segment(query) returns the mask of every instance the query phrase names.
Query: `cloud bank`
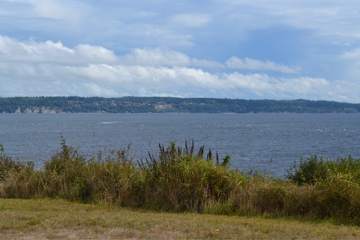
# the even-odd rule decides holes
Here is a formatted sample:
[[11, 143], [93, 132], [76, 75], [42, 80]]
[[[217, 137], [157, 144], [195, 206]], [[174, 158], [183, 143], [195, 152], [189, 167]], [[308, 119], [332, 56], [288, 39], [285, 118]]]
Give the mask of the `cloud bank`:
[[[47, 41], [43, 42], [29, 41], [22, 41], [4, 36], [0, 36], [0, 96], [45, 96], [66, 95], [119, 97], [124, 96], [165, 96], [188, 97], [249, 98], [256, 96], [260, 98], [275, 98], [292, 99], [296, 98], [317, 99], [334, 99], [342, 101], [352, 100], [338, 94], [354, 86], [344, 86], [344, 84], [335, 84], [323, 78], [314, 78], [301, 75], [300, 69], [269, 61], [262, 61], [248, 58], [242, 59], [233, 56], [224, 63], [201, 59], [192, 58], [184, 53], [165, 48], [136, 48], [123, 55], [118, 55], [104, 47], [85, 44], [78, 45], [72, 48], [64, 46], [61, 42]], [[235, 69], [247, 71], [242, 73]], [[334, 92], [338, 93], [334, 97]]]
[[120, 1], [69, 0], [0, 0], [0, 97], [13, 96], [65, 95], [100, 96], [161, 96], [290, 99], [300, 98], [360, 102], [360, 97], [357, 91], [360, 87], [360, 55], [359, 2], [351, 0], [288, 1], [278, 0], [244, 0], [180, 1], [146, 0]]
[[226, 63], [227, 67], [232, 68], [246, 69], [253, 70], [268, 70], [277, 71], [285, 73], [299, 73], [300, 69], [299, 67], [292, 68], [284, 65], [269, 61], [261, 61], [253, 59], [248, 58], [242, 59], [240, 59], [236, 57], [231, 57]]

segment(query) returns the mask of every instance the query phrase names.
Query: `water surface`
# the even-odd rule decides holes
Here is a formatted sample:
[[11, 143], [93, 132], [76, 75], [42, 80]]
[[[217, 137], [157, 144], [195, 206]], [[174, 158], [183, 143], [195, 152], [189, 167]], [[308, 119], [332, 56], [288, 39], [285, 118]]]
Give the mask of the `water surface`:
[[156, 155], [159, 143], [167, 145], [171, 140], [182, 146], [186, 140], [194, 139], [196, 149], [202, 145], [219, 153], [220, 158], [230, 155], [232, 159], [232, 166], [237, 167], [241, 170], [252, 169], [265, 170], [275, 176], [283, 176], [294, 161], [314, 154], [334, 159], [347, 156], [360, 157], [360, 114], [355, 114], [0, 114], [0, 143], [5, 147], [5, 154], [22, 159], [34, 161], [38, 169], [53, 154], [60, 149], [61, 135], [66, 139], [67, 144], [78, 148], [89, 156], [97, 153], [100, 148], [106, 151], [123, 148], [131, 143], [133, 151], [137, 158], [145, 158], [149, 150]]

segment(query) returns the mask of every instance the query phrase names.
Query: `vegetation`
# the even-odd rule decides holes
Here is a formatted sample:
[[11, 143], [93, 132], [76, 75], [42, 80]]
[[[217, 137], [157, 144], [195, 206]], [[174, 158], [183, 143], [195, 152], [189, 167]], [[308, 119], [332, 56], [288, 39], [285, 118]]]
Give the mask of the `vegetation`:
[[138, 113], [161, 112], [211, 113], [282, 113], [286, 112], [291, 113], [360, 113], [360, 104], [343, 103], [330, 101], [289, 100], [276, 101], [274, 100], [253, 100], [231, 99], [201, 98], [184, 98], [162, 97], [131, 97], [113, 98], [91, 97], [81, 97], [73, 96], [71, 97], [22, 97], [0, 98], [0, 113], [56, 113], [63, 112], [76, 113], [80, 112], [84, 113], [93, 112], [120, 113]]
[[186, 213], [163, 213], [124, 208], [120, 208], [114, 205], [72, 203], [68, 201], [57, 199], [33, 199], [29, 200], [17, 199], [0, 199], [1, 215], [0, 220], [0, 233], [1, 239], [360, 239], [360, 227], [340, 225], [335, 225], [324, 222], [306, 222], [288, 219], [272, 219], [261, 217], [247, 217]]
[[353, 182], [360, 183], [360, 163], [359, 159], [353, 159], [350, 155], [346, 158], [340, 158], [335, 161], [327, 159], [325, 161], [322, 157], [318, 158], [315, 154], [309, 158], [305, 159], [301, 158], [298, 167], [296, 163], [288, 171], [287, 178], [301, 185], [304, 184], [315, 184], [321, 182], [326, 182], [330, 179], [335, 175], [340, 175], [344, 178], [348, 178], [349, 182]]
[[302, 161], [289, 170], [287, 179], [277, 179], [259, 173], [249, 174], [238, 171], [229, 167], [230, 157], [221, 160], [209, 150], [206, 154], [202, 146], [195, 152], [194, 143], [186, 143], [184, 148], [178, 147], [172, 141], [168, 147], [159, 144], [159, 156], [150, 155], [146, 160], [134, 160], [130, 154], [128, 148], [112, 151], [106, 156], [100, 152], [97, 156], [88, 159], [75, 149], [67, 145], [63, 138], [60, 150], [46, 163], [43, 170], [34, 170], [32, 163], [17, 162], [7, 156], [1, 147], [0, 162], [0, 197], [28, 199], [39, 198], [55, 198], [90, 204], [109, 204], [117, 206], [178, 213], [184, 212], [246, 216], [279, 217], [313, 220], [325, 219], [340, 224], [360, 225], [360, 206], [359, 173], [360, 159], [355, 159], [350, 156], [335, 161], [320, 159], [316, 155]]

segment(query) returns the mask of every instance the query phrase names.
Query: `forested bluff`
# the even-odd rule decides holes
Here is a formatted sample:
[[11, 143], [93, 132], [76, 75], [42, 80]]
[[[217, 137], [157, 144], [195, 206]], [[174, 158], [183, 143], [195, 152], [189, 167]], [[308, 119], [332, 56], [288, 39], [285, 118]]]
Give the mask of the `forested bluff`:
[[233, 99], [203, 98], [186, 98], [164, 97], [124, 97], [114, 98], [70, 96], [68, 97], [14, 97], [0, 98], [0, 113], [360, 113], [360, 104], [349, 103], [330, 101], [317, 101], [298, 99], [300, 100], [255, 100]]

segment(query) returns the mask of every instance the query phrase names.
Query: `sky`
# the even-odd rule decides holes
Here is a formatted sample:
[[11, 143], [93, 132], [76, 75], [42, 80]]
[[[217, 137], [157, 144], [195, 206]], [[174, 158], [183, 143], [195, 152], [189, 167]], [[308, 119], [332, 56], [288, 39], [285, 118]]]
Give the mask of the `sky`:
[[31, 96], [92, 96], [109, 97], [142, 96], [199, 97], [242, 99], [272, 99], [277, 100], [298, 99], [321, 100], [360, 103], [360, 2], [356, 0], [240, 0], [130, 0], [0, 0], [0, 97]]

